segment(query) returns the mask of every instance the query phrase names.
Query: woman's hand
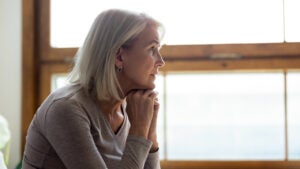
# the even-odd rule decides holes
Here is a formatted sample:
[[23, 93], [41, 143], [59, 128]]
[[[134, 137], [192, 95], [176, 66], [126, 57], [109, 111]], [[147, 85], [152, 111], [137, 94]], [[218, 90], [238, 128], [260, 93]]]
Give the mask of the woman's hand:
[[[126, 99], [127, 103], [126, 109], [131, 125], [130, 132], [129, 134], [143, 137], [152, 141], [153, 137], [156, 137], [156, 127], [157, 112], [155, 113], [155, 99], [157, 98], [157, 93], [151, 90], [135, 90], [137, 91], [133, 91], [128, 94]], [[155, 115], [156, 114], [155, 120], [153, 123], [154, 113]]]
[[156, 131], [157, 127], [156, 128], [157, 124], [157, 120], [159, 108], [159, 104], [157, 96], [154, 100], [154, 105], [153, 116], [150, 127], [148, 137], [148, 139], [152, 141], [153, 144], [152, 145], [150, 152], [156, 152], [158, 150], [157, 133], [157, 129]]

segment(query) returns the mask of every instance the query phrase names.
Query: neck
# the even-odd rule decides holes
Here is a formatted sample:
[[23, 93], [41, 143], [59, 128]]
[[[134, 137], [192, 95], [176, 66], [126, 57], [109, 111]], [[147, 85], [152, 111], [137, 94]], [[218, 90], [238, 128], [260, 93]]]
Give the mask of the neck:
[[114, 101], [108, 100], [102, 101], [104, 100], [100, 101], [99, 102], [101, 111], [105, 114], [107, 115], [111, 115], [117, 113], [117, 112], [121, 112], [121, 108], [123, 100], [121, 101]]
[[99, 101], [100, 110], [101, 110], [109, 124], [111, 128], [114, 133], [117, 133], [122, 125], [124, 120], [124, 115], [121, 109], [122, 104], [123, 100], [119, 101], [108, 100], [106, 101]]

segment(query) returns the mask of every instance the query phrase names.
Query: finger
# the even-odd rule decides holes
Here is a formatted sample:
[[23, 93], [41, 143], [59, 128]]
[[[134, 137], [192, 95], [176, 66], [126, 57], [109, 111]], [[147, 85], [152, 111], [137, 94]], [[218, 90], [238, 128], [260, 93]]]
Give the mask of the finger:
[[146, 97], [147, 97], [151, 96], [154, 91], [152, 90], [142, 90], [145, 92], [142, 94]]
[[158, 92], [154, 91], [151, 91], [151, 94], [150, 92], [148, 97], [152, 98], [154, 100], [158, 99], [157, 96], [158, 96]]
[[137, 90], [131, 90], [127, 95], [127, 97], [130, 97], [134, 95], [135, 93], [136, 95]]
[[154, 101], [154, 106], [159, 106], [159, 103], [157, 98], [155, 98]]
[[145, 91], [142, 90], [134, 90], [130, 93], [132, 94], [130, 95], [132, 99], [137, 100], [138, 100], [143, 96], [143, 92]]

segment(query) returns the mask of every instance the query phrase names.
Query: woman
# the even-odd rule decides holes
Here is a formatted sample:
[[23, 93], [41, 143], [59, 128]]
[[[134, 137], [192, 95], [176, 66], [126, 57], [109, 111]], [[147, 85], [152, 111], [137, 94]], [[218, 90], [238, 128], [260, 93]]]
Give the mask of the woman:
[[154, 81], [160, 67], [165, 64], [158, 50], [160, 43], [159, 31], [161, 26], [157, 21], [143, 14], [137, 14], [120, 10], [108, 10], [99, 15], [92, 26], [84, 44], [77, 54], [75, 66], [70, 74], [71, 84], [52, 93], [43, 103], [37, 111], [29, 128], [28, 132], [23, 161], [23, 169], [41, 168], [46, 169], [123, 169], [160, 168], [158, 153], [158, 146], [156, 130], [157, 115], [159, 107], [157, 100], [157, 93], [153, 91], [155, 86]]

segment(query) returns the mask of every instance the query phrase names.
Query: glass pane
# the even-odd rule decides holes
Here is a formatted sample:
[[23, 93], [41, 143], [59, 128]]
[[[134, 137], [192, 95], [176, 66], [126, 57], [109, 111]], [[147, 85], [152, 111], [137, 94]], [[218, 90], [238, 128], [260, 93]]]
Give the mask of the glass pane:
[[288, 141], [289, 148], [288, 153], [289, 151], [289, 158], [291, 159], [295, 159], [299, 160], [300, 158], [300, 132], [299, 134], [300, 128], [300, 78], [300, 72], [289, 72], [287, 75], [287, 83], [288, 99], [287, 97], [288, 103], [288, 125], [289, 123], [288, 130], [288, 137], [289, 143]]
[[62, 87], [68, 84], [67, 79], [67, 75], [69, 74], [53, 74], [51, 78], [51, 92], [52, 92], [57, 89]]
[[165, 147], [164, 143], [165, 138], [164, 137], [165, 133], [164, 128], [164, 106], [165, 108], [164, 103], [164, 76], [162, 75], [158, 75], [155, 83], [157, 88], [153, 89], [159, 93], [158, 97], [160, 105], [160, 108], [158, 114], [158, 120], [157, 125], [158, 123], [157, 130], [159, 146], [160, 159], [164, 159], [165, 157], [164, 153], [165, 151]]
[[167, 114], [167, 158], [173, 160], [242, 160], [273, 160], [284, 159], [285, 155], [284, 132], [284, 98], [283, 73], [200, 73], [198, 74], [170, 74], [166, 76]]
[[287, 42], [300, 42], [300, 24], [299, 20], [300, 16], [300, 1], [298, 0], [285, 0], [285, 27], [286, 33], [285, 38]]
[[140, 12], [144, 12], [156, 18], [164, 24], [166, 29], [165, 37], [162, 44], [207, 44], [230, 43], [253, 43], [276, 42], [283, 42], [283, 5], [282, 0], [206, 0], [169, 1], [153, 0], [151, 2], [140, 0], [89, 0], [51, 0], [51, 45], [54, 47], [73, 47], [81, 46], [94, 18], [103, 10], [111, 8], [118, 8], [131, 10]]

